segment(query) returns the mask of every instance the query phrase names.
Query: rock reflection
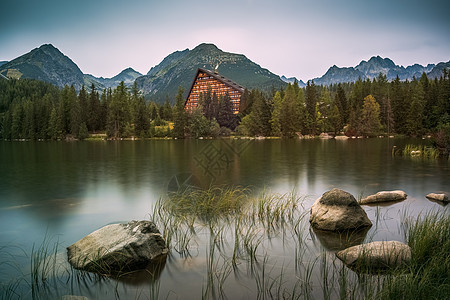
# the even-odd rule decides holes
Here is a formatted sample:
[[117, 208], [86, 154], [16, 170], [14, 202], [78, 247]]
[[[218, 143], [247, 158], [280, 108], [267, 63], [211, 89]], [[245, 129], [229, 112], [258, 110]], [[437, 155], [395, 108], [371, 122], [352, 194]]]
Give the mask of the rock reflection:
[[330, 251], [339, 251], [347, 248], [353, 246], [361, 244], [364, 240], [369, 230], [369, 228], [359, 230], [339, 232], [325, 231], [313, 228], [311, 229], [320, 242], [322, 246], [326, 249]]
[[136, 271], [119, 274], [111, 277], [117, 281], [124, 283], [128, 285], [138, 286], [147, 283], [152, 283], [158, 280], [166, 264], [166, 257], [159, 259], [159, 261], [154, 263], [150, 263], [145, 269], [137, 270]]

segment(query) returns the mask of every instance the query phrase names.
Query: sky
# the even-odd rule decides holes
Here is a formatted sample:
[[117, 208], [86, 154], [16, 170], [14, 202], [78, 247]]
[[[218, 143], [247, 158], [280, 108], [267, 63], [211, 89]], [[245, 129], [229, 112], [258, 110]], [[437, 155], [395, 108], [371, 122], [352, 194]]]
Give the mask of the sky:
[[375, 1], [355, 0], [279, 0], [275, 1], [261, 0], [188, 0], [130, 0], [126, 1], [106, 0], [2, 0], [0, 4], [0, 61], [9, 61], [44, 44], [51, 43], [76, 63], [84, 73], [100, 77], [113, 77], [129, 66], [144, 74], [174, 51], [194, 48], [201, 43], [213, 43], [222, 51], [243, 54], [256, 63], [276, 74], [306, 80], [322, 76], [333, 65], [344, 67], [356, 66], [360, 61], [378, 55], [392, 59], [396, 64], [406, 66], [418, 63], [423, 65], [450, 60], [450, 0], [379, 0]]

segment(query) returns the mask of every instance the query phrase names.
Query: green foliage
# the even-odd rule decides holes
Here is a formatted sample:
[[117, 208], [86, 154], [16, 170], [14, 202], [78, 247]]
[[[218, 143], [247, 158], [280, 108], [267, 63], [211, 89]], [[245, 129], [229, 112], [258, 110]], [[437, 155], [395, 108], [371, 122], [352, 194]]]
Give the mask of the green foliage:
[[305, 91], [306, 114], [306, 133], [311, 134], [315, 134], [316, 132], [316, 117], [317, 92], [316, 87], [313, 81], [312, 82], [308, 81]]
[[210, 122], [203, 114], [201, 108], [197, 107], [193, 111], [190, 116], [189, 129], [190, 136], [196, 138], [209, 136], [210, 134]]
[[89, 137], [89, 134], [87, 126], [85, 122], [84, 122], [80, 125], [78, 135], [78, 139], [83, 140]]
[[232, 106], [231, 99], [228, 93], [224, 95], [219, 97], [219, 103], [217, 115], [216, 119], [218, 123], [221, 127], [226, 127], [232, 129], [230, 130], [234, 130], [237, 124], [236, 123], [236, 118], [233, 112]]
[[380, 106], [372, 95], [368, 95], [368, 96], [364, 98], [364, 102], [362, 110], [361, 121], [361, 133], [366, 136], [375, 136], [380, 133], [381, 125], [379, 117], [380, 111]]
[[188, 117], [187, 113], [185, 109], [185, 101], [183, 96], [184, 90], [182, 87], [179, 87], [176, 99], [176, 103], [174, 111], [174, 126], [173, 131], [172, 133], [174, 137], [179, 138], [184, 138], [185, 136], [186, 129], [188, 125]]
[[267, 101], [264, 95], [259, 91], [253, 90], [250, 94], [250, 100], [252, 104], [252, 108], [251, 113], [247, 115], [242, 119], [241, 124], [240, 132], [244, 132], [246, 135], [255, 136], [266, 136], [270, 135], [271, 130], [270, 125], [271, 114], [271, 110]]

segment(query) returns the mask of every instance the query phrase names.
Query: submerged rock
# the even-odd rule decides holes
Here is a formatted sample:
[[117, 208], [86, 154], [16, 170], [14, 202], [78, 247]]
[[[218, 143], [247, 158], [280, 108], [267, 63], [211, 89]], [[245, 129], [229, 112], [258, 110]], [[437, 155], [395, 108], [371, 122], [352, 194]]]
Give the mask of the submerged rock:
[[325, 193], [318, 199], [315, 202], [311, 208], [310, 222], [312, 227], [322, 230], [335, 231], [345, 231], [359, 229], [372, 226], [371, 222], [368, 218], [366, 213], [357, 202], [353, 195], [340, 189], [333, 189]]
[[431, 193], [427, 195], [426, 194], [426, 198], [433, 200], [440, 201], [446, 203], [450, 202], [449, 201], [449, 199], [447, 195], [443, 193], [439, 194], [435, 193]]
[[147, 221], [132, 221], [126, 224], [113, 224], [105, 226], [83, 238], [67, 248], [69, 263], [75, 268], [105, 274], [112, 274], [120, 272], [141, 269], [147, 267], [149, 263], [155, 263], [166, 257], [168, 250], [165, 241], [153, 222]]
[[381, 191], [375, 194], [362, 199], [359, 204], [370, 204], [382, 202], [387, 202], [402, 201], [406, 199], [407, 198], [407, 194], [403, 191], [399, 190], [396, 190], [392, 191]]
[[381, 242], [375, 242], [354, 246], [338, 252], [335, 254], [343, 263], [352, 269], [359, 272], [366, 272], [370, 273], [402, 267], [408, 264], [411, 259], [411, 248], [406, 244], [396, 241], [385, 241]]

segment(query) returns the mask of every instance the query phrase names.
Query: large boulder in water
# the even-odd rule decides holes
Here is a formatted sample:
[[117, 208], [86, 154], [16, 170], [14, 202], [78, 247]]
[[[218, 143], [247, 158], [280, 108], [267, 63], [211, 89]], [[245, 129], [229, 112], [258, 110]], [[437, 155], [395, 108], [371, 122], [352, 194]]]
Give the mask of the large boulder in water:
[[368, 218], [366, 213], [351, 194], [342, 190], [336, 188], [325, 193], [318, 199], [315, 202], [311, 208], [310, 222], [312, 227], [322, 230], [335, 231], [345, 231], [359, 229], [372, 226], [371, 222]]
[[389, 202], [402, 201], [406, 199], [407, 198], [407, 194], [403, 191], [399, 190], [394, 190], [396, 191], [381, 191], [375, 194], [362, 199], [359, 204], [375, 204], [381, 202]]
[[89, 271], [105, 274], [111, 274], [146, 268], [151, 262], [155, 263], [166, 257], [168, 250], [165, 241], [153, 222], [147, 221], [132, 221], [126, 224], [113, 224], [105, 226], [83, 238], [67, 248], [69, 262], [74, 268]]
[[356, 271], [372, 273], [406, 266], [411, 260], [411, 248], [406, 244], [396, 241], [384, 241], [382, 242], [375, 242], [354, 246], [338, 252], [335, 254], [339, 259], [343, 261], [345, 265]]

